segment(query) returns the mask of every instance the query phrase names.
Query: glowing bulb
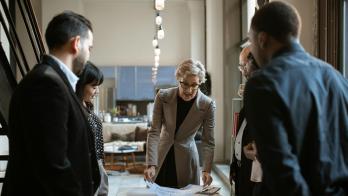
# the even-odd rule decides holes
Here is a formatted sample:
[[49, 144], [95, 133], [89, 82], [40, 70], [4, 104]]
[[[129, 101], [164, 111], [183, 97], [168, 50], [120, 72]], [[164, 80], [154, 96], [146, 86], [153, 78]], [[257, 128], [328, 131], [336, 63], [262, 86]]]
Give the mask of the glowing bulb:
[[155, 9], [158, 10], [163, 10], [164, 8], [164, 0], [155, 0]]
[[158, 25], [161, 25], [162, 23], [162, 17], [158, 14], [155, 19], [155, 23]]
[[158, 45], [158, 41], [156, 37], [152, 40], [152, 44], [154, 48], [155, 47]]
[[155, 62], [159, 62], [160, 58], [159, 56], [155, 56], [154, 58]]
[[154, 66], [157, 68], [159, 66], [159, 62], [155, 62]]
[[157, 56], [159, 56], [161, 52], [160, 48], [157, 46], [156, 47], [154, 50], [154, 54]]
[[164, 37], [164, 31], [162, 27], [162, 24], [159, 28], [158, 32], [157, 30], [157, 35], [158, 39], [163, 39]]

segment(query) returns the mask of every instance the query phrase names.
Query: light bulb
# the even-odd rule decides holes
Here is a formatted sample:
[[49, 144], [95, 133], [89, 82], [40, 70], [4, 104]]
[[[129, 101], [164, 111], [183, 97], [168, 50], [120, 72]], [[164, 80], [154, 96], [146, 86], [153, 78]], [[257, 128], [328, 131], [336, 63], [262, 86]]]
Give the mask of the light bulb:
[[162, 17], [158, 14], [160, 13], [158, 13], [155, 19], [155, 22], [157, 25], [161, 25], [162, 23]]
[[160, 25], [158, 32], [157, 30], [157, 35], [158, 39], [163, 39], [164, 37], [164, 31], [162, 27], [162, 25]]
[[164, 0], [155, 0], [155, 9], [158, 10], [163, 10], [164, 8]]
[[154, 58], [155, 62], [159, 62], [160, 58], [159, 56], [155, 56]]
[[159, 62], [155, 62], [154, 66], [157, 68], [159, 66]]
[[154, 84], [158, 83], [157, 82], [156, 78], [152, 78], [153, 85]]
[[158, 45], [158, 41], [156, 37], [154, 37], [154, 40], [153, 38], [152, 43], [153, 47], [156, 47]]
[[154, 54], [157, 56], [159, 56], [161, 52], [160, 47], [159, 49], [158, 44], [154, 50]]

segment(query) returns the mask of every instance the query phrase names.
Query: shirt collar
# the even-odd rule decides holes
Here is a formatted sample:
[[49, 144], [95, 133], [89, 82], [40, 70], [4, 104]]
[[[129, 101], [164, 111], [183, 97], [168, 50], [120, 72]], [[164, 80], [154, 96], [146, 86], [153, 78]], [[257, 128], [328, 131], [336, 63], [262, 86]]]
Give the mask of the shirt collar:
[[67, 67], [68, 66], [64, 64], [61, 60], [54, 56], [55, 55], [50, 54], [49, 56], [53, 58], [57, 63], [59, 67], [63, 72], [66, 76], [68, 80], [74, 91], [76, 91], [76, 85], [79, 78]]
[[301, 44], [300, 45], [300, 41], [296, 38], [292, 38], [291, 40], [290, 38], [288, 45], [276, 52], [272, 57], [273, 58], [278, 57], [276, 56], [280, 56], [284, 53], [289, 52], [296, 52], [300, 51], [303, 52], [305, 51]]

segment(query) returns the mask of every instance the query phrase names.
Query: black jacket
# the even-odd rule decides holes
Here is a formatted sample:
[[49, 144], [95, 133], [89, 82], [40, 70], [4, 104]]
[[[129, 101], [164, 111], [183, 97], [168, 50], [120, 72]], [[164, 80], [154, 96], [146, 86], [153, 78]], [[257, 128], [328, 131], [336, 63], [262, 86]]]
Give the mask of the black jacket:
[[[241, 160], [239, 164], [236, 157], [235, 158], [235, 153], [233, 153], [232, 162], [230, 166], [230, 180], [234, 179], [235, 185], [235, 194], [238, 196], [251, 196], [253, 193], [253, 191], [255, 184], [254, 182], [250, 181], [252, 164], [252, 160], [251, 160], [247, 158], [246, 157], [243, 152], [243, 147], [247, 145], [249, 143], [253, 141], [253, 139], [250, 133], [249, 127], [248, 124], [247, 124], [243, 132], [242, 141], [242, 145]], [[245, 111], [244, 106], [239, 113], [237, 128], [237, 135], [238, 133], [240, 128], [244, 119], [245, 119]]]
[[58, 66], [55, 60], [48, 56], [44, 56], [42, 62], [34, 67], [34, 69], [20, 82], [11, 99], [9, 119], [9, 159], [2, 194], [4, 196], [11, 195], [15, 196], [22, 195], [58, 195], [63, 196], [77, 195], [92, 196], [99, 185], [100, 181], [100, 176], [95, 151], [93, 134], [89, 128], [86, 116], [79, 101], [74, 92], [65, 75]]
[[330, 65], [309, 55], [295, 39], [291, 45], [275, 54], [269, 64], [257, 72], [253, 76], [247, 83], [245, 93], [246, 118], [255, 138], [259, 159], [262, 165], [263, 173], [263, 185], [269, 189], [270, 193], [263, 195], [299, 195], [303, 196], [310, 195], [348, 195], [348, 81]]

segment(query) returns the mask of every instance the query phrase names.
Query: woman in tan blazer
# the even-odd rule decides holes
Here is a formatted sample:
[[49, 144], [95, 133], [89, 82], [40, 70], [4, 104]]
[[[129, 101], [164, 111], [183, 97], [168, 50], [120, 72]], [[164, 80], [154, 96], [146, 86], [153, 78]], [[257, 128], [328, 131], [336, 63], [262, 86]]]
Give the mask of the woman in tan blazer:
[[214, 131], [215, 121], [214, 117], [215, 107], [215, 103], [208, 97], [199, 90], [199, 85], [205, 82], [205, 68], [200, 62], [189, 59], [180, 64], [176, 71], [176, 77], [179, 83], [178, 87], [160, 90], [155, 99], [152, 126], [148, 133], [146, 163], [147, 161], [147, 167], [144, 172], [144, 176], [146, 180], [153, 181], [162, 186], [180, 188], [190, 184], [200, 184], [200, 171], [198, 153], [194, 138], [199, 128], [203, 125], [202, 141], [203, 163], [202, 174], [202, 178], [204, 185], [211, 185], [212, 179], [210, 174], [212, 166], [215, 145], [214, 140]]

